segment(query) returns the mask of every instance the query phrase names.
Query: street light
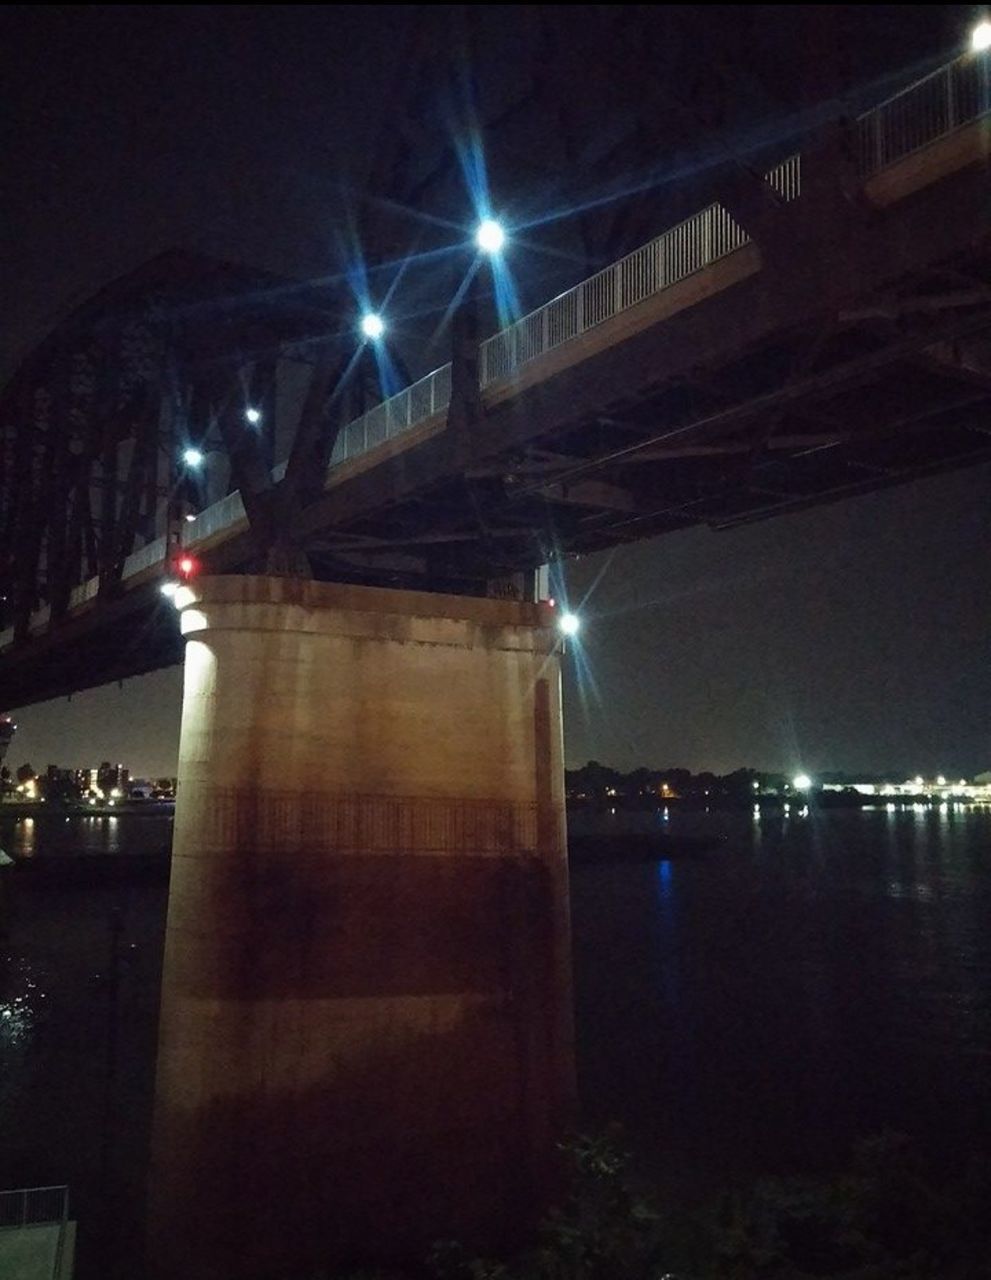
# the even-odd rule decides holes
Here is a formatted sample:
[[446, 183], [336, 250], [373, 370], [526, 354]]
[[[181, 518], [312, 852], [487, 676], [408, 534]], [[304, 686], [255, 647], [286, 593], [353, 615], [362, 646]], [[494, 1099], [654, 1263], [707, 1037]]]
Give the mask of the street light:
[[476, 232], [476, 244], [481, 251], [490, 255], [498, 253], [503, 247], [506, 239], [505, 232], [500, 223], [493, 219], [485, 218], [479, 225]]
[[383, 336], [385, 329], [385, 325], [383, 320], [377, 313], [369, 312], [362, 317], [360, 326], [363, 334], [366, 338], [375, 341]]
[[562, 634], [567, 637], [574, 637], [580, 631], [580, 619], [574, 614], [570, 612], [564, 612], [558, 622], [558, 627]]
[[976, 53], [983, 52], [991, 48], [991, 21], [984, 19], [975, 25], [971, 33], [971, 51]]
[[262, 412], [254, 406], [246, 408], [244, 416], [247, 422], [252, 425], [256, 425], [262, 420]]
[[793, 786], [796, 791], [807, 791], [811, 789], [812, 785], [812, 780], [807, 774], [797, 774], [793, 780]]
[[182, 454], [182, 460], [186, 466], [196, 468], [202, 465], [206, 457], [201, 450], [195, 447], [187, 447]]

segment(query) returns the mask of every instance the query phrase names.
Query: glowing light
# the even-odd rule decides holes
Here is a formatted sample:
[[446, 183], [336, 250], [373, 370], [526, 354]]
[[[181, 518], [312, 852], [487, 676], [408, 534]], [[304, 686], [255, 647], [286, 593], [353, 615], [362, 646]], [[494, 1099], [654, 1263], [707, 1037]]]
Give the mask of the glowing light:
[[160, 589], [161, 594], [168, 598], [173, 598], [178, 588], [178, 583], [170, 580], [161, 584]]
[[983, 52], [991, 48], [991, 21], [983, 20], [976, 24], [971, 33], [971, 51], [976, 52]]
[[920, 787], [924, 785], [924, 779], [920, 776], [916, 776], [914, 780], [914, 784], [916, 787]]
[[185, 464], [190, 467], [199, 467], [204, 461], [204, 454], [198, 448], [192, 447], [185, 449], [182, 455], [182, 459]]
[[247, 422], [252, 425], [256, 425], [261, 422], [262, 416], [261, 411], [254, 407], [248, 407], [246, 410], [244, 415]]
[[793, 779], [793, 787], [798, 791], [808, 791], [812, 786], [812, 780], [808, 775], [802, 774], [798, 774]]
[[498, 253], [503, 247], [505, 242], [505, 233], [501, 225], [493, 219], [486, 218], [479, 225], [476, 232], [476, 244], [481, 251], [488, 254]]
[[185, 516], [185, 520], [187, 523], [191, 523], [195, 521], [198, 517], [193, 513], [187, 513]]
[[197, 562], [192, 556], [182, 556], [177, 563], [177, 567], [180, 574], [185, 577], [191, 576], [197, 570]]
[[580, 631], [580, 620], [576, 615], [570, 612], [566, 612], [560, 618], [558, 624], [560, 630], [562, 634], [568, 637], [574, 637]]
[[946, 785], [946, 780], [945, 776], [941, 775], [937, 777], [937, 785], [941, 787]]
[[361, 324], [361, 330], [364, 336], [371, 340], [377, 340], [383, 336], [385, 329], [385, 324], [381, 317], [375, 313], [367, 313], [362, 317]]

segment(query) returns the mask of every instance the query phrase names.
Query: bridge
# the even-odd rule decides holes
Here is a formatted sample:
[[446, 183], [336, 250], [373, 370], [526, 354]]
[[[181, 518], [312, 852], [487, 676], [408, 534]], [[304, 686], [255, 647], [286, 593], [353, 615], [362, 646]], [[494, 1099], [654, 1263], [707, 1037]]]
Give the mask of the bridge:
[[[558, 634], [533, 572], [546, 562], [704, 523], [724, 529], [990, 456], [989, 54], [957, 59], [854, 120], [839, 120], [762, 171], [738, 168], [709, 206], [482, 341], [478, 300], [469, 295], [451, 323], [451, 362], [370, 408], [338, 390], [351, 357], [319, 338], [333, 321], [318, 290], [187, 255], [165, 255], [83, 305], [22, 363], [2, 398], [5, 628], [0, 636], [0, 703], [15, 707], [181, 660], [186, 651], [179, 785], [161, 1015], [151, 1230], [160, 1275], [241, 1277], [353, 1260], [362, 1244], [388, 1237], [384, 1263], [421, 1252], [439, 1234], [503, 1240], [554, 1184], [553, 1138], [569, 1116], [572, 1081]], [[219, 459], [218, 491], [176, 461], [188, 446]]]
[[[703, 523], [724, 528], [988, 457], [987, 54], [967, 54], [853, 121], [841, 122], [763, 175], [741, 176], [723, 198], [479, 344], [470, 313], [453, 326], [453, 361], [348, 421], [331, 421], [329, 373], [311, 338], [329, 319], [317, 292], [232, 266], [167, 254], [80, 307], [17, 371], [2, 399], [5, 629], [0, 630], [0, 705], [21, 705], [181, 660], [177, 630], [157, 591], [182, 548], [204, 573], [251, 572], [279, 545], [314, 579], [486, 594], [490, 584], [556, 559]], [[211, 425], [232, 489], [204, 507], [195, 477], [181, 475], [180, 447], [207, 439]], [[260, 408], [262, 430], [248, 430], [242, 416], [247, 397]], [[276, 445], [289, 446], [287, 459], [273, 466]]]

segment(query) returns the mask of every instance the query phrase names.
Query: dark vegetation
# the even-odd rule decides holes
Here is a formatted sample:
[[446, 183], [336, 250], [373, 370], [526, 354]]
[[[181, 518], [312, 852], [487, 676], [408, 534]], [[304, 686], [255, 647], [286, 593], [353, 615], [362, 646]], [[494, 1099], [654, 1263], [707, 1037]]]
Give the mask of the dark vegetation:
[[[591, 1138], [577, 1138], [565, 1147], [571, 1171], [570, 1188], [561, 1206], [548, 1215], [530, 1252], [508, 1260], [475, 1257], [457, 1242], [439, 1242], [417, 1276], [417, 1280], [987, 1280], [991, 1275], [991, 1164], [970, 1167], [951, 1181], [935, 1180], [909, 1138], [889, 1133], [858, 1144], [848, 1171], [834, 1178], [801, 1177], [764, 1180], [744, 1190], [729, 1192], [693, 1212], [666, 1204], [633, 1179], [629, 1157], [615, 1131]], [[351, 1272], [345, 1280], [412, 1280], [414, 1273]], [[329, 1272], [305, 1280], [332, 1280]]]

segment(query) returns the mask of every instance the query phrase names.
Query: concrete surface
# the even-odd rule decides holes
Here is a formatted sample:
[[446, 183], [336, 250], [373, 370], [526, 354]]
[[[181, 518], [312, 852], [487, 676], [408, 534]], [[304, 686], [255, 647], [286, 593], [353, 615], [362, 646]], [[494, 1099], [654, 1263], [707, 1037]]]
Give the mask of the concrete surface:
[[421, 1258], [434, 1238], [455, 1236], [487, 1246], [510, 1242], [534, 1219], [555, 1181], [554, 1141], [570, 1117], [573, 1079], [559, 668], [552, 612], [544, 606], [263, 578], [204, 578], [178, 597], [187, 644], [176, 822], [162, 999], [151, 1205], [150, 1257], [158, 1275], [231, 1280], [347, 1263]]

